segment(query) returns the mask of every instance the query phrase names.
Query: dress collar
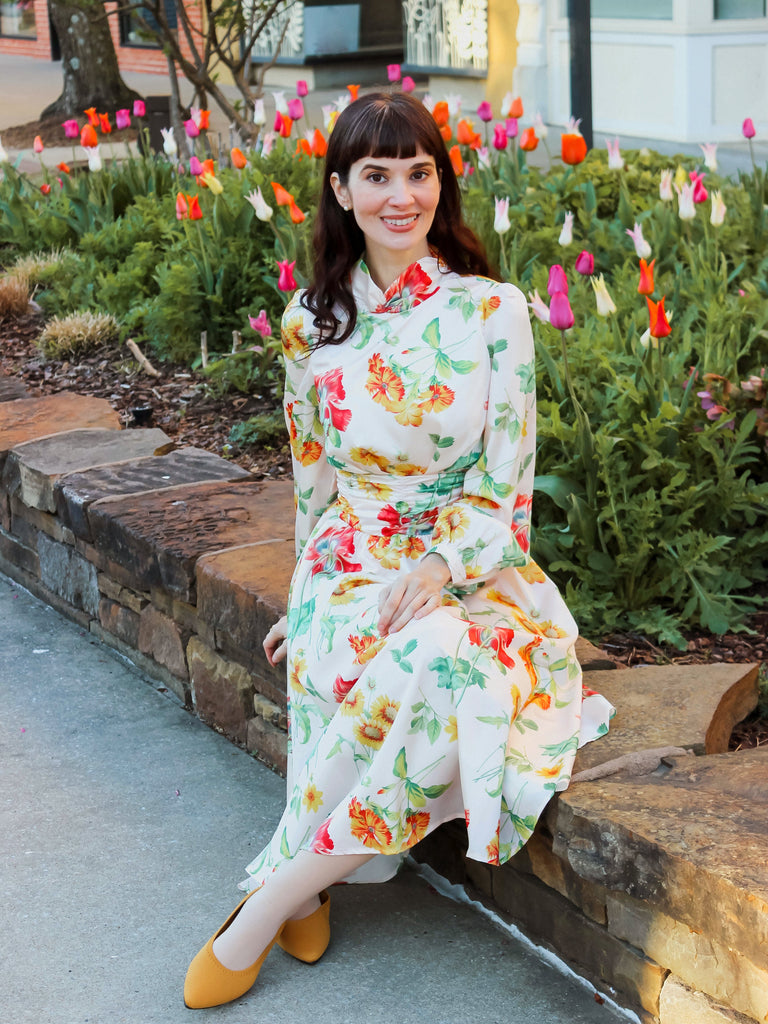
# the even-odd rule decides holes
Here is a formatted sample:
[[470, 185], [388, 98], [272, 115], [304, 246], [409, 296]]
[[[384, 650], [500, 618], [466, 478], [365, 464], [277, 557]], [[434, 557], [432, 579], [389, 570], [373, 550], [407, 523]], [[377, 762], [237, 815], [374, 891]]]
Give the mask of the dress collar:
[[410, 310], [436, 293], [440, 285], [439, 277], [448, 270], [437, 255], [430, 254], [411, 264], [384, 292], [374, 283], [363, 257], [353, 268], [351, 274], [352, 291], [359, 311], [366, 311], [376, 313], [400, 313]]

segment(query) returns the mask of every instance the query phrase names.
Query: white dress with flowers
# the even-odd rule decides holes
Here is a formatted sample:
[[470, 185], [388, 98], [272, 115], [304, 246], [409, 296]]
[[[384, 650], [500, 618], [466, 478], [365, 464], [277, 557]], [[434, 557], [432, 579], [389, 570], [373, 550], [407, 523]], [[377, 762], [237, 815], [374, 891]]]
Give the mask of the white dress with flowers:
[[[366, 866], [365, 879], [390, 877], [404, 852], [444, 821], [462, 816], [467, 822], [470, 858], [494, 864], [504, 863], [526, 842], [551, 794], [567, 787], [577, 747], [605, 733], [613, 710], [601, 695], [582, 692], [581, 672], [572, 648], [578, 631], [557, 589], [529, 556], [529, 524], [534, 467], [535, 395], [533, 342], [525, 299], [515, 287], [478, 277], [456, 275], [429, 256], [412, 265], [384, 295], [360, 262], [351, 275], [359, 315], [354, 333], [342, 344], [308, 351], [313, 319], [294, 296], [283, 316], [283, 342], [287, 368], [285, 406], [294, 457], [298, 563], [292, 580], [288, 616], [289, 771], [287, 807], [271, 842], [248, 868], [247, 889], [255, 888], [286, 858], [305, 848], [328, 854], [386, 853]], [[439, 552], [452, 572], [440, 608], [387, 637], [377, 631], [379, 592], [400, 575], [412, 571], [427, 552]]]

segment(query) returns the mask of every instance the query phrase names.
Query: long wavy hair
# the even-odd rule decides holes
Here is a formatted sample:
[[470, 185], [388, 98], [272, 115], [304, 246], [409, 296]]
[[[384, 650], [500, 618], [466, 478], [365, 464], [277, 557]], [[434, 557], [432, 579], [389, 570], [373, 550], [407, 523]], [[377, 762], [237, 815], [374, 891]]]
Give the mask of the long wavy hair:
[[497, 277], [489, 266], [482, 243], [464, 221], [458, 184], [445, 144], [434, 119], [421, 102], [406, 93], [371, 93], [350, 104], [339, 116], [330, 136], [313, 236], [314, 279], [302, 298], [302, 303], [314, 316], [314, 325], [318, 332], [315, 347], [341, 343], [350, 336], [356, 325], [357, 311], [352, 292], [349, 271], [365, 249], [365, 239], [352, 214], [341, 209], [330, 182], [331, 175], [335, 172], [343, 185], [347, 186], [351, 165], [366, 157], [389, 159], [411, 158], [422, 152], [433, 157], [441, 183], [440, 197], [427, 240], [451, 270], [457, 273]]

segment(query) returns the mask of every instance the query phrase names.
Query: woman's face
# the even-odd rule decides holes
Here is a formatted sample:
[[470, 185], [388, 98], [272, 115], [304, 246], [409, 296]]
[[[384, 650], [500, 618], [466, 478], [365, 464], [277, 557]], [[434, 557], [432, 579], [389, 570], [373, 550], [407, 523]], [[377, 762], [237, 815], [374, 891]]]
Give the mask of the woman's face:
[[331, 175], [330, 181], [337, 199], [343, 208], [350, 210], [365, 237], [367, 256], [407, 261], [406, 266], [429, 253], [427, 238], [440, 199], [440, 180], [433, 157], [419, 150], [414, 157], [389, 159], [369, 156], [357, 161], [351, 165], [347, 182], [344, 186], [335, 172]]

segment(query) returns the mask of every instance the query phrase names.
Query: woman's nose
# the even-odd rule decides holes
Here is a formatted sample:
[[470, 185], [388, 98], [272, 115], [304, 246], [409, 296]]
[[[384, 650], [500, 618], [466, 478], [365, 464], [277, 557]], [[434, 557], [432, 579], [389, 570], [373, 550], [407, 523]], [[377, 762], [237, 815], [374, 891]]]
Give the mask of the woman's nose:
[[412, 191], [408, 179], [402, 179], [394, 178], [391, 183], [390, 197], [390, 201], [398, 205], [404, 205], [410, 203], [412, 199]]

